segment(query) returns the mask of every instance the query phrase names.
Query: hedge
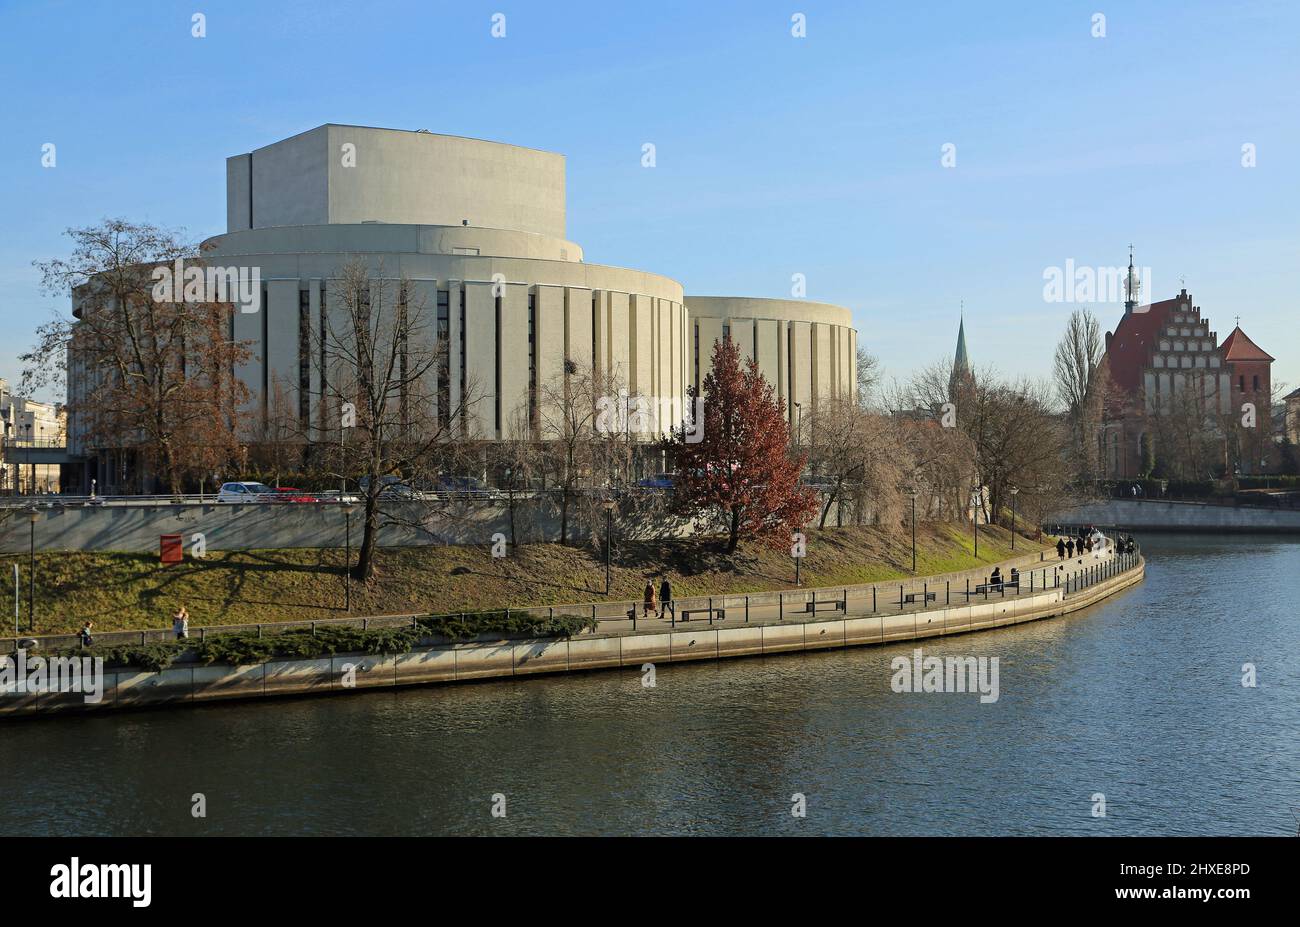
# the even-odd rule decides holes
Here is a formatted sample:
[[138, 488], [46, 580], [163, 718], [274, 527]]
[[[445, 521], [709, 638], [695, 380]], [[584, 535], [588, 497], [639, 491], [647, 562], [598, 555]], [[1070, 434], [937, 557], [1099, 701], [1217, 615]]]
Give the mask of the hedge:
[[52, 652], [56, 656], [102, 656], [107, 665], [137, 666], [154, 672], [169, 667], [182, 652], [192, 652], [199, 663], [241, 665], [264, 662], [275, 659], [308, 659], [341, 653], [362, 653], [379, 654], [409, 652], [426, 636], [439, 636], [461, 641], [483, 634], [545, 638], [567, 638], [587, 630], [596, 630], [597, 624], [590, 616], [566, 615], [540, 617], [495, 611], [419, 618], [413, 625], [362, 629], [353, 627], [327, 626], [293, 629], [259, 637], [253, 632], [240, 632], [195, 639], [84, 648], [64, 648]]

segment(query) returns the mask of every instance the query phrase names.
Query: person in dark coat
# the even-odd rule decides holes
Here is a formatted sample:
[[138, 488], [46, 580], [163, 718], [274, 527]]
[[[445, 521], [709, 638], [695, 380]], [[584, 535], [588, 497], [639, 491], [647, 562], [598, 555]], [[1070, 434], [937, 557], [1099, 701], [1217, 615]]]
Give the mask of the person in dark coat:
[[1074, 542], [1073, 537], [1067, 541], [1066, 546], [1067, 556], [1071, 558], [1074, 556]]
[[661, 614], [665, 617], [670, 610], [675, 618], [675, 606], [672, 599], [672, 587], [667, 577], [663, 576], [660, 584], [659, 595]]
[[1058, 553], [1058, 558], [1062, 560], [1065, 558], [1066, 546], [1064, 539], [1058, 539], [1058, 542], [1056, 546]]

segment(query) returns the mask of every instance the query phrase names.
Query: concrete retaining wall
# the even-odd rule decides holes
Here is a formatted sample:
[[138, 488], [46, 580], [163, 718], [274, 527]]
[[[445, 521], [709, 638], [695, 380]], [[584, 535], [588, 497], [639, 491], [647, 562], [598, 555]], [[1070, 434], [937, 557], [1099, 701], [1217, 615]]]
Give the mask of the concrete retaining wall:
[[[0, 507], [0, 553], [27, 553], [33, 540], [37, 551], [88, 551], [159, 552], [161, 534], [181, 534], [187, 552], [192, 548], [195, 533], [202, 534], [208, 551], [326, 548], [344, 548], [348, 521], [337, 503], [232, 504], [200, 503], [163, 504], [59, 505], [53, 496], [54, 506], [42, 509], [33, 534], [26, 507]], [[483, 501], [385, 504], [380, 524], [378, 545], [388, 547], [440, 545], [491, 545], [494, 533], [511, 537], [509, 507], [505, 502]], [[614, 524], [619, 537], [634, 540], [690, 537], [695, 532], [691, 521], [645, 510], [657, 502], [648, 496], [623, 507]], [[516, 501], [515, 534], [520, 544], [558, 542], [560, 533], [560, 506], [550, 497], [522, 499]], [[590, 536], [576, 501], [569, 511], [569, 538], [580, 541]], [[359, 506], [351, 514], [351, 541], [356, 546], [362, 534], [362, 514]], [[834, 504], [827, 525], [835, 525], [837, 513]], [[603, 510], [598, 518], [603, 532]]]
[[1065, 598], [1059, 587], [1036, 594], [910, 613], [759, 624], [735, 627], [625, 633], [554, 640], [487, 641], [437, 645], [409, 653], [382, 655], [338, 655], [307, 660], [276, 661], [248, 666], [173, 666], [158, 672], [129, 669], [105, 672], [103, 700], [96, 705], [86, 705], [80, 695], [0, 694], [0, 717], [203, 702], [227, 699], [342, 692], [363, 689], [623, 667], [638, 669], [645, 663], [669, 663], [839, 648], [973, 632], [1067, 614], [1086, 607], [1143, 579], [1144, 563]]
[[1213, 533], [1300, 533], [1300, 511], [1294, 510], [1242, 507], [1190, 502], [1175, 502], [1138, 499], [1134, 500], [1109, 500], [1083, 505], [1052, 515], [1048, 523], [1093, 525], [1135, 531], [1183, 531]]

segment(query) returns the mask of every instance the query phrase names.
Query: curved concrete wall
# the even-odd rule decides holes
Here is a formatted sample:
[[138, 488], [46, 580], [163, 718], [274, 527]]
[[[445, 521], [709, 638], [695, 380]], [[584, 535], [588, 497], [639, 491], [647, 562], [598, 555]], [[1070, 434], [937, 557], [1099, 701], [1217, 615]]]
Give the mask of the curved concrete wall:
[[797, 300], [740, 297], [714, 297], [686, 296], [686, 305], [692, 321], [689, 381], [699, 390], [707, 373], [713, 345], [727, 330], [744, 358], [756, 357], [762, 374], [771, 382], [793, 428], [800, 428], [803, 416], [812, 414], [825, 400], [852, 399], [856, 394], [856, 337], [850, 309], [830, 304]]

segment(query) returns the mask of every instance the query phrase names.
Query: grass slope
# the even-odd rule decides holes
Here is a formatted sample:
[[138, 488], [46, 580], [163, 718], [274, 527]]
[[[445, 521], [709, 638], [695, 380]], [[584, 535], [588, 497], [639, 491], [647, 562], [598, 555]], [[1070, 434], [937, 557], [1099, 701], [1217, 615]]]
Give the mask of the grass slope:
[[[47, 553], [36, 555], [36, 630], [40, 633], [75, 632], [88, 617], [99, 631], [170, 627], [170, 614], [183, 602], [189, 609], [193, 626], [327, 618], [344, 616], [343, 551], [298, 549], [209, 553], [206, 558], [163, 567], [156, 554], [104, 553]], [[375, 577], [369, 584], [352, 584], [352, 614], [441, 613], [604, 600], [604, 565], [601, 551], [548, 544], [522, 546], [506, 559], [493, 559], [486, 547], [429, 547], [379, 550]], [[624, 543], [616, 551], [611, 599], [639, 599], [646, 580], [665, 569], [678, 596], [765, 591], [793, 586], [793, 564], [787, 553], [744, 543], [733, 558], [720, 554], [716, 541]], [[890, 533], [877, 528], [843, 528], [809, 532], [802, 577], [805, 586], [867, 583], [911, 575], [911, 531]], [[1003, 529], [981, 526], [979, 561], [974, 560], [970, 532], [955, 525], [918, 525], [918, 575], [944, 573], [1008, 558], [1011, 535]], [[27, 556], [0, 556], [1, 595], [12, 596], [10, 563], [18, 562], [22, 575], [22, 624], [27, 628]], [[1016, 552], [1038, 549], [1032, 541], [1020, 539]]]

